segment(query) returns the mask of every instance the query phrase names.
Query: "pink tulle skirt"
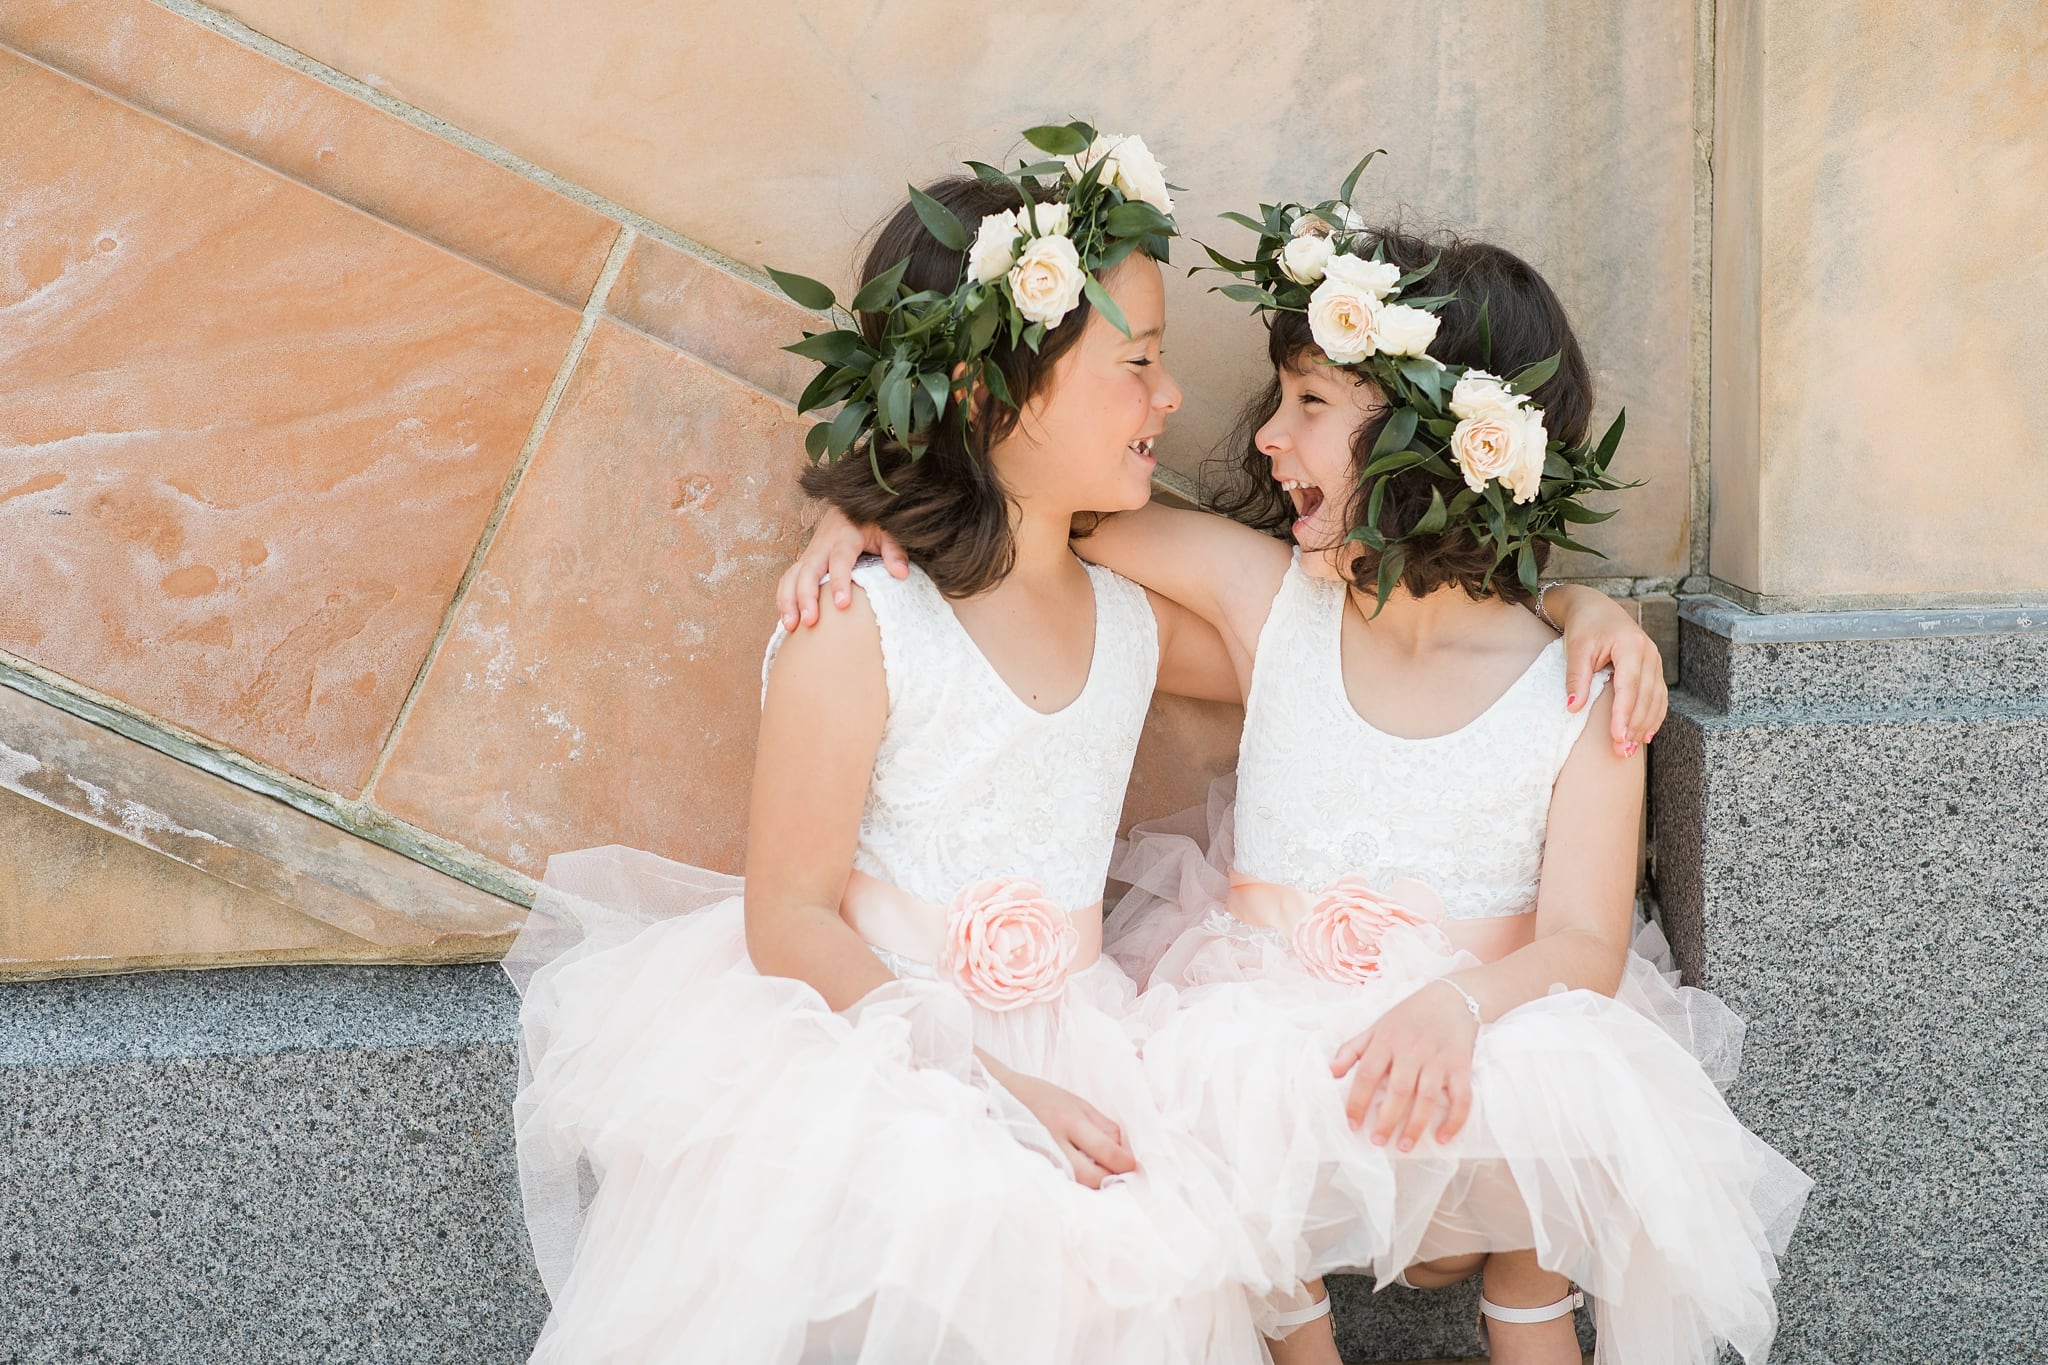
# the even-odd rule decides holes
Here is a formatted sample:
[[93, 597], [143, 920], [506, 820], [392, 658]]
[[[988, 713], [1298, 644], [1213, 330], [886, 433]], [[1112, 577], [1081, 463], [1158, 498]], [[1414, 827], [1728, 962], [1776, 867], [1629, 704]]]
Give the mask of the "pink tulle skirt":
[[[796, 1363], [1041, 1365], [1052, 1360], [1235, 1364], [1262, 1360], [1249, 1294], [1266, 1293], [1219, 1162], [1151, 1104], [1137, 1049], [1171, 1012], [1171, 992], [1144, 998], [1109, 960], [1073, 974], [1059, 998], [999, 1013], [983, 1009], [908, 963], [890, 961], [900, 979], [840, 1013], [802, 982], [759, 975], [746, 957], [738, 880], [617, 847], [552, 859], [547, 888], [507, 965], [523, 994], [522, 1081], [514, 1112], [529, 1227], [553, 1309], [532, 1357], [542, 1362]], [[1076, 1182], [1046, 1131], [975, 1060], [974, 1047], [1081, 1095], [1121, 1125], [1141, 1168], [1097, 1191]]]
[[1562, 990], [1518, 1008], [1482, 1029], [1473, 1057], [1473, 1116], [1448, 1145], [1427, 1136], [1409, 1154], [1373, 1145], [1342, 1113], [1350, 1078], [1331, 1077], [1334, 1052], [1428, 979], [1427, 971], [1387, 977], [1366, 986], [1335, 984], [1307, 973], [1279, 933], [1242, 924], [1223, 910], [1230, 853], [1227, 788], [1202, 810], [1137, 830], [1111, 871], [1134, 888], [1112, 911], [1105, 946], [1133, 975], [1178, 989], [1176, 1015], [1145, 1042], [1144, 1064], [1169, 1123], [1194, 1134], [1230, 1168], [1239, 1216], [1275, 1280], [1308, 1280], [1339, 1269], [1372, 1273], [1382, 1287], [1412, 1264], [1460, 1254], [1534, 1248], [1544, 1266], [1568, 1276], [1594, 1298], [1601, 1359], [1607, 1365], [1712, 1365], [1722, 1343], [1759, 1362], [1775, 1333], [1777, 1266], [1811, 1181], [1737, 1121], [1720, 1093], [1740, 1061], [1741, 1020], [1652, 960], [1664, 940], [1646, 925], [1616, 997]]

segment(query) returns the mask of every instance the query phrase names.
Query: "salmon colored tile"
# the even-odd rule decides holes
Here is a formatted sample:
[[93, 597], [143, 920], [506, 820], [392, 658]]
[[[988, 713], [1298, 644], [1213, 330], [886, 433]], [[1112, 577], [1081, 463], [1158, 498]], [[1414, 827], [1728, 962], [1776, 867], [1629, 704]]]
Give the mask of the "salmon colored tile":
[[578, 324], [578, 313], [49, 70], [2, 51], [0, 58], [0, 276], [0, 646], [343, 795], [362, 786]]
[[816, 365], [779, 349], [808, 331], [828, 330], [826, 320], [753, 282], [667, 244], [642, 236], [634, 242], [605, 306], [616, 317], [794, 404], [817, 370]]
[[0, 42], [174, 123], [581, 308], [597, 278], [619, 225], [603, 215], [145, 0], [10, 0], [0, 8]]
[[373, 795], [381, 808], [536, 874], [553, 852], [618, 841], [727, 871], [741, 866], [763, 650], [773, 628], [772, 585], [797, 548], [803, 423], [782, 403], [638, 332], [607, 320], [597, 328]]

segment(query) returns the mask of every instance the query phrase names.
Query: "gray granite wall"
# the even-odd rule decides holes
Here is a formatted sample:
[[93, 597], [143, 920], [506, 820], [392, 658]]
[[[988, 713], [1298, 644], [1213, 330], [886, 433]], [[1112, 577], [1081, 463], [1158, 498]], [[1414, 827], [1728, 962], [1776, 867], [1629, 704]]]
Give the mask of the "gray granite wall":
[[85, 1361], [180, 1365], [225, 1362], [522, 1362], [546, 1312], [520, 1219], [510, 1129], [516, 999], [496, 967], [368, 968], [294, 967], [0, 984], [0, 1365]]
[[1681, 610], [1681, 689], [1653, 750], [1654, 883], [1683, 966], [1751, 1020], [1742, 1076], [1730, 1096], [1740, 1114], [1818, 1181], [1784, 1270], [1777, 1362], [1973, 1362], [2048, 1359], [2048, 929], [2048, 612], [1756, 614], [1701, 598]]

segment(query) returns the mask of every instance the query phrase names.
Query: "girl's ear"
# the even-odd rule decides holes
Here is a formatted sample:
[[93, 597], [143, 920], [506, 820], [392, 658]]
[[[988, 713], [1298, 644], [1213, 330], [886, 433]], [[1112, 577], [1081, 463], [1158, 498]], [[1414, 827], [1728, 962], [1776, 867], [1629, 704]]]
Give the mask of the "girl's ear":
[[970, 393], [963, 382], [967, 371], [966, 362], [958, 362], [951, 372], [952, 394], [954, 401], [968, 401], [970, 420], [978, 421], [988, 397], [987, 387], [977, 378]]

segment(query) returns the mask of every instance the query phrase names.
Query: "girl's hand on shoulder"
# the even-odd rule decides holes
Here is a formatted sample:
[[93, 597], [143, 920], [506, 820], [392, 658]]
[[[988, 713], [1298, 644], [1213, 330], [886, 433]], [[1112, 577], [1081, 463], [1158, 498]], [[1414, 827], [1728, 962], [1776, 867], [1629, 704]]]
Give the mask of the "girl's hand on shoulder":
[[788, 630], [815, 625], [819, 618], [821, 586], [828, 577], [834, 585], [834, 604], [842, 610], [851, 603], [851, 570], [862, 553], [879, 554], [891, 575], [899, 579], [907, 577], [910, 565], [903, 547], [879, 527], [856, 525], [836, 507], [828, 507], [815, 527], [808, 543], [777, 584], [776, 605], [782, 624]]
[[1077, 1181], [1092, 1189], [1099, 1189], [1107, 1178], [1136, 1171], [1138, 1165], [1126, 1144], [1120, 1128], [1083, 1099], [1043, 1079], [1001, 1067], [995, 1078], [1045, 1126], [1069, 1161]]
[[1575, 712], [1589, 704], [1592, 678], [1601, 667], [1612, 665], [1614, 702], [1610, 720], [1610, 737], [1616, 753], [1626, 758], [1655, 736], [1669, 708], [1661, 651], [1623, 607], [1595, 589], [1569, 584], [1551, 588], [1548, 612], [1564, 633], [1567, 659], [1567, 708]]
[[1342, 1045], [1332, 1062], [1333, 1076], [1352, 1075], [1344, 1110], [1354, 1131], [1372, 1117], [1368, 1136], [1375, 1145], [1395, 1144], [1401, 1152], [1412, 1150], [1434, 1117], [1441, 1115], [1435, 1134], [1439, 1142], [1449, 1142], [1462, 1128], [1470, 1113], [1472, 1056], [1479, 1028], [1455, 991], [1426, 985], [1390, 1010], [1369, 1029]]

